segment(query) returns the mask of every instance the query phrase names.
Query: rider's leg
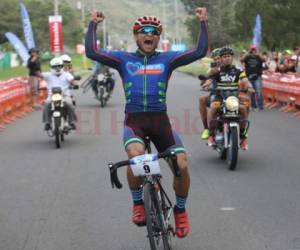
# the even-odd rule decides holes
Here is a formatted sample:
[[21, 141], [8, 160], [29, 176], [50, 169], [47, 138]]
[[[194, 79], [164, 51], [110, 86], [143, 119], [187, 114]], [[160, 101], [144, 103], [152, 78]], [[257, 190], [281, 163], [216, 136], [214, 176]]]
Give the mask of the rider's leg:
[[[128, 165], [127, 172], [127, 177], [128, 183], [132, 197], [133, 201], [132, 220], [133, 223], [139, 226], [143, 226], [146, 222], [144, 205], [143, 200], [143, 196], [142, 179], [139, 177], [135, 177], [132, 172], [131, 168]], [[136, 156], [141, 155], [145, 153], [145, 148], [144, 144], [135, 142], [129, 144], [126, 148], [126, 153], [127, 151], [128, 158], [132, 158]]]
[[211, 146], [215, 143], [214, 136], [214, 132], [216, 128], [216, 124], [213, 122], [212, 121], [216, 119], [217, 113], [220, 108], [221, 104], [221, 102], [217, 100], [216, 100], [212, 102], [210, 106], [210, 110], [208, 115], [209, 119], [209, 123], [210, 135], [208, 139], [208, 145]]
[[209, 97], [210, 96], [201, 96], [199, 99], [199, 110], [200, 114], [204, 129], [201, 135], [201, 138], [205, 140], [208, 139], [209, 135], [208, 125], [207, 116], [207, 104]]
[[199, 99], [199, 110], [204, 129], [208, 129], [207, 112], [207, 104], [208, 96], [201, 96]]
[[97, 79], [95, 78], [94, 77], [91, 81], [91, 86], [95, 94], [96, 97], [98, 94]]
[[[126, 152], [128, 156], [129, 160], [130, 159], [136, 156], [145, 154], [145, 148], [144, 144], [140, 143], [130, 143], [126, 148]], [[142, 181], [140, 177], [135, 177], [132, 172], [130, 167], [128, 167], [127, 170], [127, 178], [130, 189], [135, 189], [140, 188], [141, 184], [142, 186]]]
[[51, 102], [50, 98], [47, 98], [47, 99], [44, 104], [43, 113], [43, 123], [45, 123], [45, 130], [49, 130], [51, 127]]
[[66, 108], [68, 120], [69, 123], [72, 128], [75, 129], [76, 126], [75, 125], [76, 119], [75, 108], [73, 104], [73, 102], [71, 98], [71, 97], [66, 96], [68, 97], [64, 97], [64, 103]]
[[240, 144], [242, 149], [244, 150], [248, 150], [248, 146], [247, 133], [246, 129], [247, 123], [248, 118], [250, 109], [250, 100], [248, 97], [248, 96], [240, 94], [239, 99], [240, 103], [239, 108], [239, 112], [241, 116], [240, 131], [241, 144]]

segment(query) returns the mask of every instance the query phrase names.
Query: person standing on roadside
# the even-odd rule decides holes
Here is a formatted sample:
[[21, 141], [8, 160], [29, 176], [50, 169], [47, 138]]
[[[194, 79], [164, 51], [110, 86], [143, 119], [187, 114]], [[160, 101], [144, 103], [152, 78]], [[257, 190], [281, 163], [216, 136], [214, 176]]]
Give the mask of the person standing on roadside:
[[263, 64], [266, 60], [264, 56], [263, 56], [259, 53], [258, 52], [256, 45], [251, 45], [248, 53], [246, 54], [241, 58], [241, 62], [245, 64], [245, 69], [246, 75], [248, 79], [251, 83], [256, 92], [251, 95], [251, 105], [254, 110], [258, 110], [256, 109], [262, 110], [264, 109], [264, 105], [262, 93], [262, 82]]
[[39, 81], [39, 77], [36, 75], [39, 75], [41, 72], [41, 65], [39, 57], [39, 50], [35, 49], [37, 48], [33, 48], [29, 50], [30, 57], [27, 62], [27, 67], [29, 70], [29, 78], [28, 82], [30, 86], [31, 96], [31, 101], [32, 107], [38, 107], [38, 102], [37, 104], [38, 99]]

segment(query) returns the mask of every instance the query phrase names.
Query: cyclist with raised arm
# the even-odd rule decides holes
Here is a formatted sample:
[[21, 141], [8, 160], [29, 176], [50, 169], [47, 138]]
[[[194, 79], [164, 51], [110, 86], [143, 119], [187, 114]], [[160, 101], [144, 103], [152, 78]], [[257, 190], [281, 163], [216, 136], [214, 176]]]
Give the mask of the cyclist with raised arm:
[[[121, 76], [125, 93], [126, 100], [124, 130], [123, 137], [125, 149], [129, 158], [144, 154], [145, 152], [145, 145], [144, 141], [147, 135], [160, 153], [172, 148], [177, 154], [178, 165], [181, 172], [181, 177], [174, 177], [174, 186], [176, 197], [176, 204], [174, 208], [174, 212], [177, 237], [185, 237], [189, 232], [189, 221], [185, 206], [188, 194], [190, 182], [187, 163], [187, 158], [181, 141], [176, 132], [172, 130], [166, 110], [166, 94], [168, 85], [168, 81], [172, 73], [176, 68], [190, 63], [205, 56], [208, 48], [207, 15], [205, 8], [196, 8], [195, 13], [200, 22], [199, 27], [200, 30], [196, 48], [182, 52], [168, 52], [160, 53], [156, 51], [162, 30], [162, 25], [157, 17], [151, 16], [144, 16], [137, 19], [133, 26], [133, 34], [138, 48], [136, 52], [132, 53], [121, 51], [110, 51], [101, 49], [97, 49], [97, 43], [96, 32], [97, 24], [102, 22], [105, 17], [102, 12], [94, 12], [88, 30], [85, 43], [87, 57], [116, 69]], [[132, 220], [136, 225], [141, 226], [146, 224], [145, 213], [142, 195], [143, 191], [141, 187], [142, 181], [139, 177], [135, 177], [129, 167], [127, 170], [127, 177], [133, 200], [133, 209]]]

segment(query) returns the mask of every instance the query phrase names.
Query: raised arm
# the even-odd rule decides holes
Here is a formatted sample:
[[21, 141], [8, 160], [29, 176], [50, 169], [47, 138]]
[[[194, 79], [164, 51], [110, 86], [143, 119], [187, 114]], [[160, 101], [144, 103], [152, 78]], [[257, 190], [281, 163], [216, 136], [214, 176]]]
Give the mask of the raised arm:
[[208, 49], [208, 33], [207, 22], [208, 20], [206, 8], [198, 8], [195, 10], [195, 14], [199, 21], [199, 30], [197, 42], [196, 46], [194, 49], [188, 50], [182, 53], [178, 53], [176, 57], [171, 61], [171, 69], [173, 70], [178, 67], [181, 66], [188, 64], [197, 60], [198, 59], [205, 57], [206, 54]]
[[89, 25], [85, 40], [85, 46], [86, 56], [91, 59], [107, 65], [118, 70], [119, 70], [121, 63], [119, 52], [109, 52], [105, 50], [97, 48], [97, 42], [96, 31], [98, 23], [101, 23], [105, 18], [105, 17], [102, 12], [97, 11], [92, 14], [92, 19]]

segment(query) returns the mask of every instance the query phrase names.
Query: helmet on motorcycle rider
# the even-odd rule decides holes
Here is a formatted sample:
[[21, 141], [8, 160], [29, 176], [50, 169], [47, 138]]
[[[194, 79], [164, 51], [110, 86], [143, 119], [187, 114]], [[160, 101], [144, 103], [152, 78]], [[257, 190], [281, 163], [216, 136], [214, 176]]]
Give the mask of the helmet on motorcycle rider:
[[133, 32], [136, 33], [144, 27], [149, 26], [155, 28], [161, 35], [163, 28], [162, 30], [162, 25], [160, 21], [157, 17], [153, 16], [141, 16], [143, 17], [139, 17], [134, 23], [133, 28]]
[[64, 63], [71, 63], [71, 57], [66, 54], [65, 54], [60, 57]]
[[233, 57], [234, 53], [233, 49], [232, 49], [229, 47], [223, 47], [222, 49], [221, 47], [220, 54], [221, 58], [223, 55], [232, 55]]
[[220, 56], [220, 50], [222, 49], [219, 48], [214, 49], [211, 53], [211, 57], [214, 58], [218, 56]]
[[51, 72], [56, 75], [60, 75], [63, 71], [63, 62], [61, 58], [59, 57], [55, 58], [53, 58], [50, 62], [50, 64]]

